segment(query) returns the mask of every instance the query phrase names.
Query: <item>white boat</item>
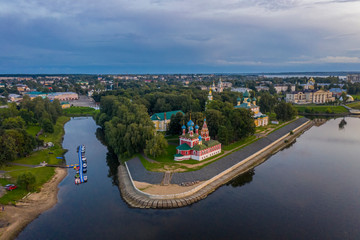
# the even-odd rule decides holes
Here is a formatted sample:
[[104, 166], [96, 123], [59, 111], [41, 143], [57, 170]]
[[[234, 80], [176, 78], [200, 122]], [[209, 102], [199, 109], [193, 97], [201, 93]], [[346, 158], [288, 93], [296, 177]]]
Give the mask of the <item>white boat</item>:
[[87, 166], [87, 164], [85, 163], [83, 163], [83, 167], [86, 168]]
[[86, 175], [84, 177], [83, 175], [84, 182], [87, 182], [88, 179]]

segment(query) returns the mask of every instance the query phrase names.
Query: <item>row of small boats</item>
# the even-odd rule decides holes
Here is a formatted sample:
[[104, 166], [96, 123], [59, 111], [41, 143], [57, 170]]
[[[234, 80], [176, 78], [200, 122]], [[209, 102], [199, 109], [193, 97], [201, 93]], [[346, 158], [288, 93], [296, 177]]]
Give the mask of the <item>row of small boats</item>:
[[87, 159], [85, 156], [85, 145], [82, 145], [78, 147], [78, 151], [81, 151], [81, 161], [79, 156], [79, 166], [76, 166], [75, 183], [75, 184], [79, 184], [82, 183], [81, 180], [81, 176], [82, 174], [83, 181], [83, 182], [87, 182], [88, 178], [87, 179], [87, 175], [83, 175], [85, 173], [87, 173]]

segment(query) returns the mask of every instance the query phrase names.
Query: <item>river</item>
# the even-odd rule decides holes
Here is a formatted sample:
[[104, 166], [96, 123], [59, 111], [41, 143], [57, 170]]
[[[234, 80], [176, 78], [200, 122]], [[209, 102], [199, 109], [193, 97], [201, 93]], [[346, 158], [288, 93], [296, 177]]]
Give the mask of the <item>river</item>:
[[185, 208], [163, 210], [130, 208], [122, 199], [114, 180], [114, 173], [117, 164], [115, 159], [109, 154], [106, 147], [96, 138], [96, 125], [92, 118], [74, 118], [65, 125], [64, 148], [69, 150], [65, 156], [68, 163], [77, 163], [76, 146], [85, 143], [88, 162], [88, 183], [78, 186], [74, 185], [74, 171], [70, 169], [68, 175], [60, 185], [57, 205], [41, 215], [23, 230], [17, 239], [278, 239], [360, 239], [360, 157], [360, 119], [347, 117], [340, 125], [342, 118], [330, 120], [318, 127], [313, 127], [298, 138], [292, 146], [272, 156], [265, 162], [251, 171], [238, 177], [229, 183], [221, 187], [205, 199]]

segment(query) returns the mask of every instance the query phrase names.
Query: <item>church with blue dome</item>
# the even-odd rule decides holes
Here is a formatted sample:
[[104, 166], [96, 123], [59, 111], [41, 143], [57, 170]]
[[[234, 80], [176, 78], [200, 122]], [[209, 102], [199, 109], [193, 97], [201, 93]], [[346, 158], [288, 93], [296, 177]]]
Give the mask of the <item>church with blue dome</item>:
[[[215, 155], [221, 153], [221, 143], [215, 140], [211, 140], [209, 135], [209, 131], [207, 126], [206, 119], [204, 119], [204, 123], [199, 134], [199, 126], [194, 124], [190, 116], [190, 120], [186, 123], [187, 127], [184, 124], [182, 127], [182, 134], [179, 138], [181, 144], [176, 148], [177, 152], [174, 156], [174, 161], [180, 161], [187, 160], [191, 159], [200, 161]], [[187, 128], [188, 129], [187, 134], [186, 132]]]

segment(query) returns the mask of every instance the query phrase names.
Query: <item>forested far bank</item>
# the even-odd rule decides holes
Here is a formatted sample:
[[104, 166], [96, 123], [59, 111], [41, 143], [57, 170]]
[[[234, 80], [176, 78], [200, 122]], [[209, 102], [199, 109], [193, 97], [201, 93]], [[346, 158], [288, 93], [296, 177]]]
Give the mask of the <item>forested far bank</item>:
[[32, 152], [37, 147], [43, 145], [43, 140], [41, 140], [36, 136], [37, 132], [33, 133], [33, 128], [40, 132], [46, 133], [50, 133], [54, 132], [54, 125], [59, 117], [62, 115], [62, 109], [59, 101], [54, 99], [53, 103], [46, 99], [39, 97], [32, 100], [28, 97], [26, 95], [20, 105], [16, 105], [15, 103], [9, 104], [9, 107], [0, 109], [0, 165], [14, 160], [17, 158], [26, 156]]

